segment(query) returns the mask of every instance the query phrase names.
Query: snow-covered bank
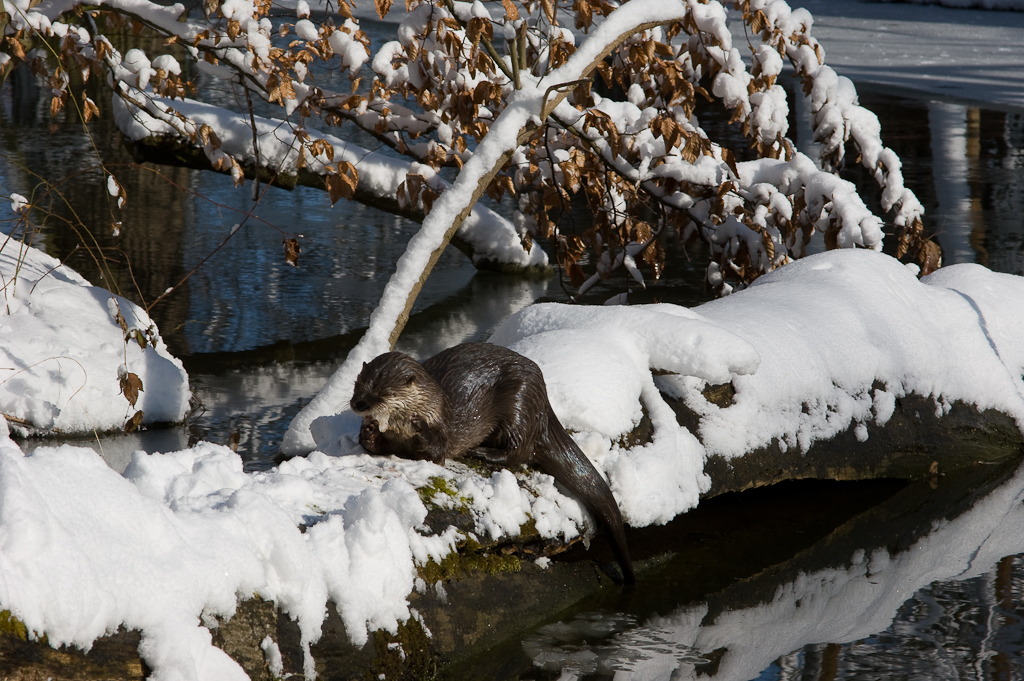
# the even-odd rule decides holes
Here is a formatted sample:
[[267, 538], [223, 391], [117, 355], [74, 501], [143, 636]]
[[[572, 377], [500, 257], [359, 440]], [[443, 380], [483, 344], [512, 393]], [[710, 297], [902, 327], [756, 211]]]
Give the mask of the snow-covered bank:
[[[1024, 50], [1019, 49], [1024, 39], [1024, 12], [983, 10], [888, 2], [854, 2], [846, 0], [806, 0], [795, 4], [805, 6], [814, 17], [814, 34], [824, 48], [826, 63], [838, 73], [856, 82], [861, 89], [865, 83], [884, 85], [889, 93], [899, 94], [901, 90], [916, 91], [944, 99], [959, 98], [1019, 109], [1024, 108]], [[998, 2], [979, 1], [996, 7]], [[1004, 7], [1010, 2], [1002, 1], [997, 6]]]
[[[143, 632], [140, 652], [158, 679], [243, 679], [245, 675], [228, 656], [212, 646], [209, 632], [200, 626], [200, 615], [233, 615], [237, 598], [256, 595], [273, 600], [299, 622], [306, 642], [318, 632], [328, 596], [340, 604], [354, 637], [365, 637], [367, 619], [376, 629], [408, 615], [403, 599], [413, 588], [412, 558], [438, 554], [445, 544], [442, 538], [424, 539], [412, 548], [410, 526], [421, 522], [425, 509], [407, 480], [418, 481], [415, 466], [399, 467], [382, 461], [302, 459], [265, 475], [244, 475], [240, 459], [227, 448], [206, 444], [176, 454], [156, 455], [137, 453], [122, 478], [88, 448], [39, 448], [27, 458], [3, 432], [0, 445], [0, 602], [33, 632], [47, 635], [51, 645], [73, 644], [88, 650], [93, 640], [120, 625]], [[314, 505], [334, 515], [302, 534], [298, 526]], [[402, 473], [406, 479], [384, 482]]]
[[[234, 614], [237, 600], [259, 595], [297, 621], [306, 651], [319, 636], [329, 601], [335, 603], [352, 643], [361, 644], [375, 628], [393, 630], [414, 614], [406, 600], [414, 588], [425, 589], [416, 567], [445, 557], [464, 535], [454, 528], [432, 535], [423, 525], [428, 510], [418, 489], [431, 488], [430, 504], [469, 507], [478, 537], [512, 537], [531, 519], [542, 537], [574, 537], [587, 530], [581, 506], [557, 491], [550, 477], [535, 472], [503, 470], [487, 477], [455, 462], [446, 466], [361, 455], [350, 431], [320, 441], [324, 451], [287, 461], [272, 471], [246, 474], [237, 453], [208, 443], [167, 455], [136, 452], [122, 477], [87, 448], [40, 448], [27, 457], [0, 432], [0, 605], [52, 644], [88, 645], [120, 624], [142, 632], [141, 654], [158, 679], [243, 679], [242, 668], [213, 646], [205, 622]], [[1024, 426], [1024, 279], [969, 265], [951, 266], [919, 282], [909, 268], [882, 254], [862, 250], [826, 252], [788, 265], [734, 296], [690, 310], [668, 305], [590, 308], [538, 304], [513, 315], [492, 338], [535, 358], [545, 371], [553, 405], [611, 484], [629, 524], [663, 523], [697, 504], [709, 481], [702, 467], [709, 452], [732, 456], [775, 439], [798, 449], [868, 420], [885, 424], [897, 396], [914, 391], [933, 398], [938, 412], [955, 400], [1004, 411]], [[671, 388], [705, 417], [699, 434], [681, 427], [660, 394]], [[641, 399], [654, 426], [653, 442], [627, 449], [615, 443], [642, 418]], [[723, 409], [701, 401], [700, 387], [731, 380], [737, 391], [733, 406]], [[315, 662], [306, 654], [305, 673], [312, 674]]]
[[[245, 679], [243, 669], [213, 645], [207, 626], [214, 617], [232, 617], [238, 599], [257, 597], [270, 601], [297, 622], [306, 654], [304, 674], [316, 676], [309, 645], [319, 639], [329, 600], [335, 603], [352, 644], [362, 645], [376, 628], [396, 631], [398, 623], [414, 615], [406, 599], [414, 589], [426, 589], [414, 567], [447, 556], [461, 535], [453, 528], [433, 536], [422, 527], [427, 510], [416, 489], [441, 476], [478, 518], [480, 537], [516, 534], [531, 514], [544, 535], [575, 534], [585, 521], [579, 505], [558, 493], [549, 477], [522, 473], [533, 490], [523, 490], [509, 470], [484, 478], [459, 465], [442, 468], [433, 464], [366, 456], [329, 457], [319, 453], [285, 462], [271, 472], [245, 474], [239, 456], [227, 447], [205, 443], [168, 455], [136, 452], [122, 477], [90, 449], [70, 446], [38, 448], [28, 457], [0, 430], [0, 606], [54, 646], [69, 644], [88, 650], [95, 639], [122, 626], [142, 632], [139, 653], [158, 679]], [[440, 491], [431, 502], [443, 506], [456, 502]]]
[[[3, 294], [0, 306], [0, 414], [11, 419], [12, 428], [69, 434], [118, 430], [139, 411], [144, 412], [143, 423], [181, 421], [188, 410], [189, 393], [188, 378], [179, 360], [171, 356], [146, 312], [126, 299], [89, 284], [83, 277], [53, 258], [10, 237], [0, 242], [0, 274]], [[133, 407], [125, 397], [120, 377], [134, 374], [143, 384]]]

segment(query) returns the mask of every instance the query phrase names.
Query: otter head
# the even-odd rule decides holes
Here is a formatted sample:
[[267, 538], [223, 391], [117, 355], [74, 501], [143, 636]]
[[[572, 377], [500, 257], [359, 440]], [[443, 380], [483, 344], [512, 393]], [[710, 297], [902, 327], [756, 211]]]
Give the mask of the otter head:
[[440, 387], [418, 362], [403, 353], [391, 352], [383, 354], [364, 364], [356, 381], [350, 404], [351, 409], [360, 416], [370, 418], [377, 422], [379, 431], [383, 433], [390, 430], [399, 436], [411, 437], [416, 433], [411, 420], [416, 416], [428, 423], [435, 421], [441, 417], [443, 393]]

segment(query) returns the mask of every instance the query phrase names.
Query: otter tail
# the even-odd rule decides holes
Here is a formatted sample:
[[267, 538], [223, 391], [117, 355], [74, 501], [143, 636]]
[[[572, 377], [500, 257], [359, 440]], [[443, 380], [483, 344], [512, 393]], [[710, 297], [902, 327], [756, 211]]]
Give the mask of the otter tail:
[[624, 583], [635, 584], [636, 580], [626, 542], [621, 514], [612, 492], [602, 476], [561, 425], [552, 411], [549, 418], [549, 436], [551, 440], [551, 451], [558, 454], [546, 454], [542, 458], [535, 458], [535, 463], [578, 498], [594, 515], [608, 534], [613, 551], [622, 571]]

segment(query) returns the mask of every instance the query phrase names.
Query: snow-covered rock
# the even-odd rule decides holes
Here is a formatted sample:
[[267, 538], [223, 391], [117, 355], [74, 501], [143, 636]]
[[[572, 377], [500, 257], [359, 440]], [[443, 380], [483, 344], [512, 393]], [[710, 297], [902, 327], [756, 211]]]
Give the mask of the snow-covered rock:
[[[190, 393], [187, 375], [178, 359], [170, 355], [154, 323], [143, 309], [123, 297], [92, 285], [72, 269], [39, 250], [7, 237], [0, 248], [0, 274], [3, 278], [0, 300], [0, 414], [10, 418], [12, 428], [62, 433], [99, 432], [121, 429], [137, 410], [144, 412], [143, 423], [181, 421], [187, 412]], [[142, 384], [134, 408], [123, 393], [121, 377], [136, 375]]]

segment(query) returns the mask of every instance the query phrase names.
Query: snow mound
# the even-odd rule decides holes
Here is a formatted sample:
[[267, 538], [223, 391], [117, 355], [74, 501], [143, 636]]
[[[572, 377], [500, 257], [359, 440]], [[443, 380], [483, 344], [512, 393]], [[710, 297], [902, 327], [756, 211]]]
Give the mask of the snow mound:
[[[427, 513], [409, 480], [423, 484], [436, 467], [426, 464], [397, 465], [367, 457], [329, 458], [319, 454], [285, 463], [271, 473], [245, 474], [239, 456], [224, 446], [201, 443], [192, 449], [165, 455], [136, 452], [123, 477], [108, 467], [92, 449], [68, 446], [38, 448], [27, 457], [3, 431], [0, 444], [0, 603], [37, 635], [46, 634], [51, 645], [74, 645], [88, 650], [94, 640], [121, 625], [143, 633], [139, 651], [157, 678], [200, 679], [246, 679], [240, 667], [212, 644], [205, 618], [233, 616], [238, 599], [256, 596], [271, 600], [298, 622], [306, 650], [319, 636], [328, 597], [337, 603], [350, 636], [357, 645], [367, 641], [367, 627], [393, 630], [410, 615], [406, 598], [414, 587], [414, 561], [438, 560], [453, 547], [452, 535], [424, 537], [415, 531]], [[306, 676], [313, 679], [312, 658], [307, 657]], [[312, 524], [304, 534], [299, 528], [304, 522]]]
[[805, 258], [757, 280], [744, 295], [711, 302], [697, 308], [702, 316], [748, 340], [763, 358], [758, 373], [734, 378], [735, 395], [732, 406], [722, 409], [705, 401], [694, 382], [667, 376], [658, 383], [664, 390], [675, 393], [703, 417], [700, 435], [709, 453], [733, 457], [778, 440], [782, 446], [807, 450], [815, 440], [829, 438], [851, 427], [871, 421], [882, 426], [892, 416], [895, 399], [911, 393], [934, 399], [936, 411], [947, 412], [954, 400], [1007, 413], [1024, 429], [1024, 277], [995, 273], [973, 263], [949, 266], [919, 281], [913, 271], [888, 256], [857, 250], [843, 250]]
[[[121, 429], [137, 409], [144, 412], [143, 423], [181, 421], [188, 410], [189, 392], [188, 378], [179, 360], [170, 355], [154, 324], [144, 310], [120, 296], [89, 284], [84, 278], [55, 259], [10, 237], [0, 245], [0, 273], [3, 283], [0, 305], [0, 413], [12, 419], [12, 427], [28, 426], [33, 429], [71, 433]], [[120, 378], [127, 371], [143, 381], [134, 409], [122, 393]], [[132, 339], [128, 340], [115, 316], [119, 314]], [[144, 350], [137, 338], [143, 338], [147, 346]]]
[[577, 535], [585, 521], [580, 505], [559, 493], [548, 475], [502, 470], [485, 479], [457, 463], [444, 468], [431, 463], [361, 455], [331, 457], [319, 452], [284, 462], [271, 472], [244, 473], [241, 458], [227, 447], [203, 442], [190, 449], [164, 454], [135, 453], [123, 476], [108, 467], [92, 449], [71, 446], [39, 447], [26, 457], [0, 424], [0, 604], [37, 636], [46, 635], [52, 646], [73, 645], [88, 650], [95, 639], [122, 626], [142, 632], [139, 652], [157, 679], [217, 680], [246, 678], [240, 666], [213, 645], [206, 623], [235, 615], [238, 600], [256, 597], [272, 601], [299, 625], [307, 679], [316, 677], [310, 645], [319, 639], [329, 600], [334, 601], [353, 645], [366, 644], [370, 630], [384, 629], [396, 634], [398, 625], [414, 615], [406, 599], [416, 586], [416, 566], [441, 561], [465, 536], [452, 528], [436, 536], [424, 528], [427, 509], [416, 488], [428, 490], [437, 479], [446, 480], [431, 502], [442, 507], [465, 503], [477, 520], [480, 535], [514, 535], [532, 515], [542, 536]]

